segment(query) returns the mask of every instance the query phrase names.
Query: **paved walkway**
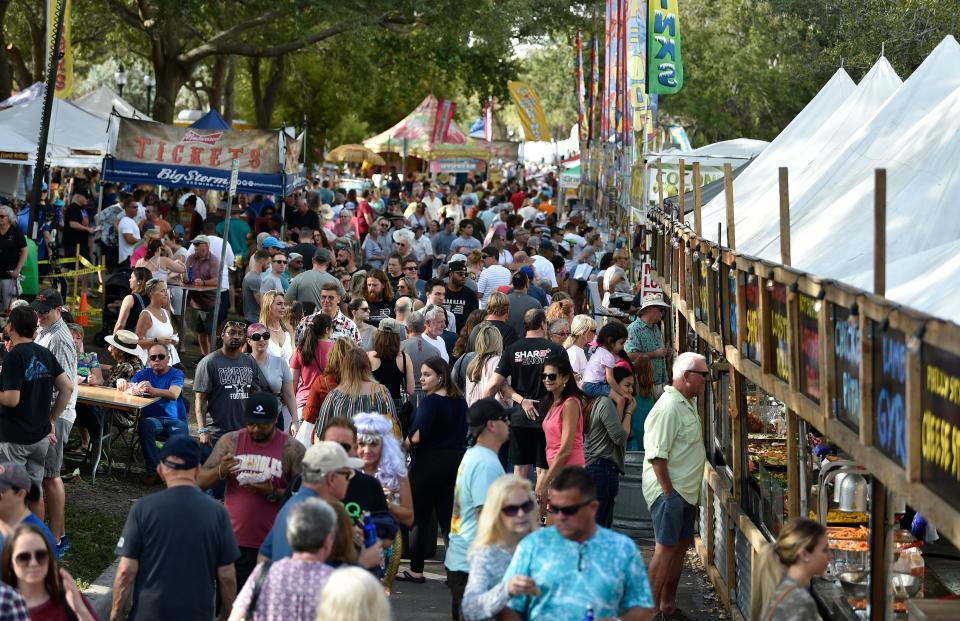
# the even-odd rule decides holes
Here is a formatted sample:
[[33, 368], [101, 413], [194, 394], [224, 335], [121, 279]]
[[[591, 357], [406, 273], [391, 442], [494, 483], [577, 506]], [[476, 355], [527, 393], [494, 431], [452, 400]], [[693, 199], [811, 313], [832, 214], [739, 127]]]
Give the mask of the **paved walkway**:
[[[450, 593], [444, 583], [445, 573], [442, 564], [443, 547], [442, 542], [438, 545], [437, 560], [428, 560], [424, 572], [428, 580], [424, 585], [401, 582], [395, 583], [391, 601], [394, 617], [397, 621], [450, 621]], [[712, 586], [695, 551], [691, 549], [688, 553], [678, 592], [679, 607], [691, 619], [697, 621], [714, 621], [726, 619], [728, 615]], [[640, 540], [639, 544], [648, 567], [655, 546], [652, 541]], [[400, 569], [409, 567], [405, 560]]]

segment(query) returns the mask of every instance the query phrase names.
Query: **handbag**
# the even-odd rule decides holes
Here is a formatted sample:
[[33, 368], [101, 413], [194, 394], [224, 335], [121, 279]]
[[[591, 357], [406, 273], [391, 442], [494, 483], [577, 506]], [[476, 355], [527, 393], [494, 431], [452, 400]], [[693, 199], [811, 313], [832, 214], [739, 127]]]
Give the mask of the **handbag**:
[[407, 392], [406, 387], [406, 364], [407, 356], [403, 353], [402, 377], [400, 389], [400, 398], [395, 400], [396, 419], [400, 429], [401, 439], [407, 437], [409, 429], [412, 423], [413, 416], [415, 409], [410, 396]]
[[264, 562], [260, 572], [255, 581], [253, 590], [244, 617], [248, 621], [253, 621], [259, 598], [263, 585], [268, 575], [272, 561], [268, 560]]

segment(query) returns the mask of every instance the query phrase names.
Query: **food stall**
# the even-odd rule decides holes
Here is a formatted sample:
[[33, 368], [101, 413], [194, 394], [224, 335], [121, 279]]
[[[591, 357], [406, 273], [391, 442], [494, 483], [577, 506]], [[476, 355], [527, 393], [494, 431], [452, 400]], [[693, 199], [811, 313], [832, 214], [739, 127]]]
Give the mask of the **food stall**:
[[[648, 212], [648, 241], [655, 278], [673, 307], [673, 343], [705, 355], [714, 377], [699, 405], [707, 451], [697, 549], [718, 592], [735, 619], [751, 619], [752, 585], [758, 584], [757, 555], [792, 517], [804, 515], [825, 523], [834, 558], [825, 577], [815, 579], [812, 589], [823, 619], [960, 619], [960, 551], [960, 534], [960, 326], [913, 310], [873, 294], [774, 263], [746, 256], [699, 235], [661, 208]], [[917, 513], [931, 526], [919, 541], [910, 528]]]

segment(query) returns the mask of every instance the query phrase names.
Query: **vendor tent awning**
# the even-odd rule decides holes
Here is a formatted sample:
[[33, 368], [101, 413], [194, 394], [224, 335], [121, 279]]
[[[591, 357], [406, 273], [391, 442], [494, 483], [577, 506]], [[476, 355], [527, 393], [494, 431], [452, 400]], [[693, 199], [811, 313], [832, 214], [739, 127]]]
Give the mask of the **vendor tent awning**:
[[439, 103], [436, 97], [431, 94], [426, 97], [409, 115], [389, 129], [364, 141], [365, 146], [378, 153], [390, 153], [403, 154], [405, 149], [407, 155], [430, 161], [447, 158], [468, 158], [487, 161], [490, 157], [489, 149], [477, 144], [451, 119], [446, 142], [433, 142], [432, 136]]
[[121, 116], [146, 120], [152, 120], [148, 115], [140, 111], [105, 85], [85, 95], [74, 100], [75, 104], [84, 110], [106, 120], [115, 113]]
[[[53, 166], [70, 167], [98, 167], [103, 156], [106, 152], [107, 138], [107, 121], [82, 109], [72, 102], [54, 98], [52, 103], [48, 144], [48, 163]], [[37, 83], [0, 103], [0, 155], [15, 153], [23, 155], [24, 159], [15, 158], [19, 164], [35, 164], [42, 115], [44, 84]], [[30, 145], [30, 150], [24, 153], [26, 143]]]

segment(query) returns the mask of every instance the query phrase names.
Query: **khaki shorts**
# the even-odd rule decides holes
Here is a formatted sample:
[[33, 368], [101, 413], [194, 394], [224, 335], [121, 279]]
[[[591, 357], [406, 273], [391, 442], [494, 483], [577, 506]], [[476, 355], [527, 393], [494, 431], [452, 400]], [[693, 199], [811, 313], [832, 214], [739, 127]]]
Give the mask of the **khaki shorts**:
[[63, 457], [64, 447], [68, 439], [74, 423], [66, 420], [62, 416], [55, 422], [56, 438], [57, 440], [55, 444], [49, 446], [45, 457], [43, 479], [52, 479], [60, 477], [63, 463]]
[[20, 464], [24, 466], [32, 483], [37, 485], [38, 489], [42, 489], [41, 485], [44, 473], [44, 466], [50, 440], [45, 436], [42, 440], [30, 445], [0, 442], [0, 462], [10, 462]]

